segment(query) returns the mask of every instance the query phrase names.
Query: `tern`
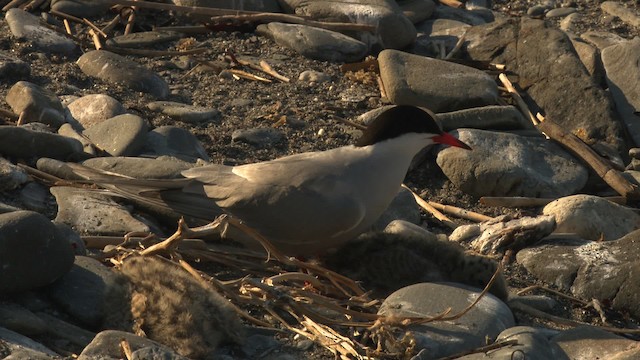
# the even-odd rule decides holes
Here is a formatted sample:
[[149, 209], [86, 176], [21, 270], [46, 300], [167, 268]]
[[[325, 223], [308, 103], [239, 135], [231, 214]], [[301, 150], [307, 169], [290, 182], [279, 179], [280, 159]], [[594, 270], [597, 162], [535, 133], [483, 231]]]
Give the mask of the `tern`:
[[193, 168], [182, 172], [185, 179], [163, 180], [130, 179], [114, 181], [82, 166], [72, 166], [76, 174], [134, 200], [156, 206], [167, 206], [183, 215], [210, 221], [217, 215], [225, 213], [237, 218], [267, 239], [282, 252], [288, 255], [307, 256], [321, 254], [346, 242], [369, 230], [398, 193], [414, 156], [424, 147], [434, 144], [444, 144], [470, 150], [469, 146], [449, 134], [442, 131], [429, 113], [415, 106], [395, 106], [382, 112], [372, 121], [356, 144], [318, 152], [307, 152], [283, 157], [268, 161], [236, 166], [229, 166], [216, 164]]

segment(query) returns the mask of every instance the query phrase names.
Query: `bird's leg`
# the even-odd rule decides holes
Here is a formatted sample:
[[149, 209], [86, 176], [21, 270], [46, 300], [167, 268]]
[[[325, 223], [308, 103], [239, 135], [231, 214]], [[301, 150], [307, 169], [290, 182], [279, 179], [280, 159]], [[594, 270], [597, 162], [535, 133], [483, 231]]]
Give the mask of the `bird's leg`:
[[228, 221], [226, 215], [221, 215], [212, 222], [204, 226], [193, 228], [189, 228], [184, 219], [180, 219], [178, 223], [178, 228], [174, 234], [160, 243], [151, 246], [141, 252], [141, 255], [153, 255], [162, 252], [169, 253], [174, 251], [182, 240], [186, 238], [210, 235], [216, 233], [220, 232], [219, 227], [224, 225]]

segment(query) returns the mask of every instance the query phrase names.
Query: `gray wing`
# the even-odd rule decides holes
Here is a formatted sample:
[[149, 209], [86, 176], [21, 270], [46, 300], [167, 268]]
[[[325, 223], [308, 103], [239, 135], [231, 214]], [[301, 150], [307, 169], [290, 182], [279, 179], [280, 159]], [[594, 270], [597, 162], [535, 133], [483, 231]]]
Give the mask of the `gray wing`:
[[215, 200], [217, 204], [233, 215], [241, 219], [261, 232], [265, 236], [283, 239], [288, 239], [302, 233], [309, 233], [333, 237], [358, 226], [366, 215], [365, 207], [354, 195], [349, 183], [342, 177], [341, 164], [323, 159], [318, 159], [313, 155], [301, 154], [270, 161], [234, 167], [213, 165], [185, 170], [182, 174], [197, 181], [186, 187], [185, 191], [204, 194]]

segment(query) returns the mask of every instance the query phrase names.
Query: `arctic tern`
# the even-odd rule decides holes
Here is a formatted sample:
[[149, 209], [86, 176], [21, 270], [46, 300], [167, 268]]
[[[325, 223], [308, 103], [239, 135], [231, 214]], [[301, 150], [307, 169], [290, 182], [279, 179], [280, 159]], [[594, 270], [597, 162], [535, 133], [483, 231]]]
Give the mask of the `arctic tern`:
[[470, 150], [469, 146], [449, 134], [443, 132], [429, 113], [415, 106], [395, 106], [384, 111], [372, 121], [356, 144], [324, 151], [300, 153], [267, 161], [236, 166], [229, 166], [216, 164], [193, 168], [182, 172], [185, 179], [165, 180], [148, 180], [125, 178], [114, 182], [113, 177], [78, 165], [71, 166], [77, 174], [121, 195], [150, 205], [168, 207], [183, 215], [209, 221], [223, 213], [236, 217], [266, 238], [279, 250], [288, 255], [316, 255], [338, 246], [368, 230], [392, 201], [398, 192], [414, 156], [423, 148], [432, 144], [444, 144]]

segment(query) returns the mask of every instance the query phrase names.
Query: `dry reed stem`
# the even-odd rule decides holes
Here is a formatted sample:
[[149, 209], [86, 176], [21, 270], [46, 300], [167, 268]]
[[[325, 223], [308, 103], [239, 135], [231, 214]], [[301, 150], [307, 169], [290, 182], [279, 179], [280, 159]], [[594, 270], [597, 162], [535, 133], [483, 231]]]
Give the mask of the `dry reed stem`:
[[426, 211], [433, 215], [434, 217], [445, 225], [452, 229], [457, 229], [458, 225], [431, 205], [403, 183], [401, 186], [411, 192], [415, 199], [418, 204]]

